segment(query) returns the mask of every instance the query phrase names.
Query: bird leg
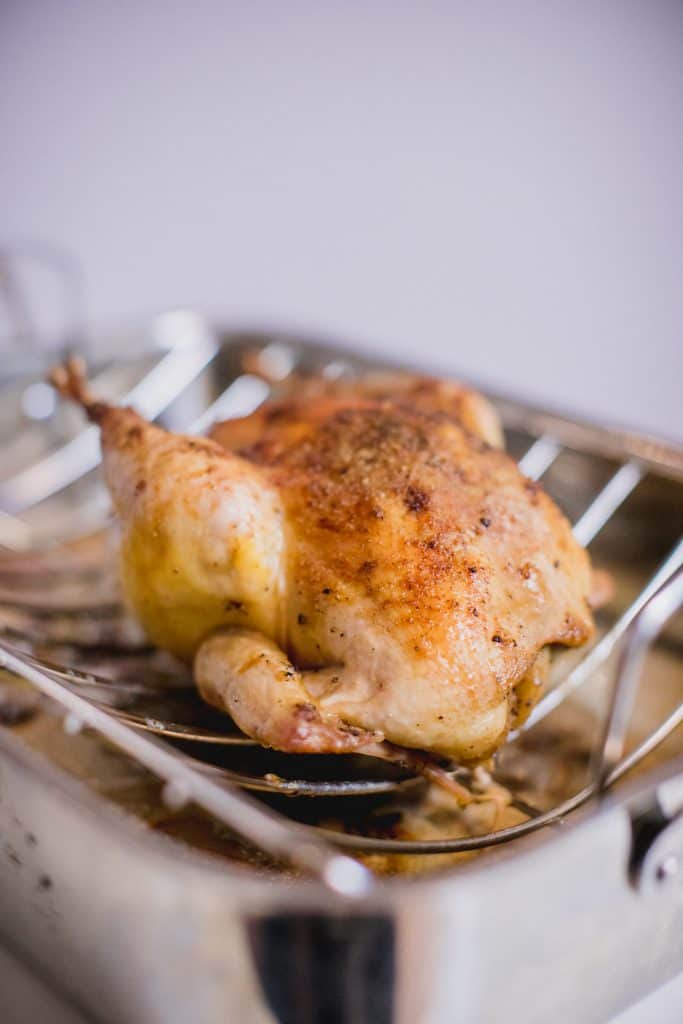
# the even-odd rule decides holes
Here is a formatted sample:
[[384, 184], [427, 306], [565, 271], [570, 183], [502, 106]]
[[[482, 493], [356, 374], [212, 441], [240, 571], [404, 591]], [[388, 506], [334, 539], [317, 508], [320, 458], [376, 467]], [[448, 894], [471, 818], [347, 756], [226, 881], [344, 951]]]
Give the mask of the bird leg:
[[354, 753], [377, 757], [418, 773], [450, 792], [463, 804], [471, 802], [473, 795], [456, 781], [434, 756], [388, 743], [381, 732], [368, 730], [348, 723], [338, 716], [322, 710], [313, 695], [334, 683], [341, 670], [337, 667], [299, 672], [280, 648], [261, 633], [244, 629], [232, 629], [215, 632], [200, 645], [194, 661], [194, 676], [201, 695], [208, 703], [229, 714], [241, 729], [264, 745], [292, 753]]
[[61, 396], [81, 406], [91, 422], [99, 424], [108, 408], [107, 403], [96, 400], [90, 391], [87, 379], [86, 366], [82, 358], [75, 356], [71, 356], [64, 363], [53, 368], [48, 375], [49, 381]]
[[[323, 674], [333, 675], [332, 669], [300, 673], [278, 646], [258, 631], [237, 628], [215, 632], [200, 645], [194, 660], [194, 676], [201, 695], [209, 703], [223, 711], [227, 711], [242, 730], [265, 745], [293, 753], [371, 753], [378, 757], [384, 735], [349, 725], [333, 714], [321, 711], [311, 692], [319, 688]], [[310, 690], [305, 686], [308, 675], [313, 677]]]

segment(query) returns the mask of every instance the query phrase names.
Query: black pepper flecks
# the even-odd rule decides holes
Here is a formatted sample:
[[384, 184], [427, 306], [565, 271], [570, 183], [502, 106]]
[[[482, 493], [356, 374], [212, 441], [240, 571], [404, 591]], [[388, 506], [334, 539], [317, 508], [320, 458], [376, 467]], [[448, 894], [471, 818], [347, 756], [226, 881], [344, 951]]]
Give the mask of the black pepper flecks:
[[411, 485], [407, 489], [404, 499], [405, 506], [408, 510], [419, 514], [427, 508], [430, 502], [430, 498], [428, 493]]

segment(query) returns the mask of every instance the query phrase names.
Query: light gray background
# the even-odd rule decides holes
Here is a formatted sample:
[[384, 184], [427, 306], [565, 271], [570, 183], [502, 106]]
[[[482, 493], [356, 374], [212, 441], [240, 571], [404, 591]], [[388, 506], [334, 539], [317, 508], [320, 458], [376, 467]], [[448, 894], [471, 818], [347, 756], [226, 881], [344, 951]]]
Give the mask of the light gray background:
[[[199, 305], [231, 319], [316, 329], [405, 358], [439, 364], [548, 403], [683, 438], [681, 403], [683, 300], [683, 4], [678, 0], [574, 2], [312, 2], [261, 0], [249, 3], [70, 0], [0, 0], [0, 242], [41, 238], [68, 246], [87, 270], [88, 312], [94, 320], [122, 318], [170, 306]], [[623, 1019], [630, 1024], [679, 1020], [683, 994], [681, 981]]]
[[436, 363], [552, 404], [683, 438], [681, 396], [683, 293], [683, 4], [678, 0], [575, 2], [310, 2], [193, 3], [6, 0], [0, 4], [0, 197], [2, 240], [42, 237], [68, 245], [87, 269], [89, 313], [97, 320], [195, 303], [240, 321], [273, 322], [324, 331], [401, 356]]

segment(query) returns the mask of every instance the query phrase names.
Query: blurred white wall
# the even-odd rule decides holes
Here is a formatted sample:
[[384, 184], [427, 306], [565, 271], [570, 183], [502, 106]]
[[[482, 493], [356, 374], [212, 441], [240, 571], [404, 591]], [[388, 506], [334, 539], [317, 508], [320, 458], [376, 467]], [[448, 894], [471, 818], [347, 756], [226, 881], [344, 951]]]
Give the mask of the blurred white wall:
[[683, 437], [681, 402], [683, 303], [683, 2], [658, 0], [582, 2], [289, 2], [197, 3], [6, 0], [0, 4], [0, 239], [48, 238], [70, 247], [87, 269], [89, 314], [97, 320], [182, 304], [200, 305], [233, 318], [317, 329], [400, 356], [435, 362], [553, 404]]

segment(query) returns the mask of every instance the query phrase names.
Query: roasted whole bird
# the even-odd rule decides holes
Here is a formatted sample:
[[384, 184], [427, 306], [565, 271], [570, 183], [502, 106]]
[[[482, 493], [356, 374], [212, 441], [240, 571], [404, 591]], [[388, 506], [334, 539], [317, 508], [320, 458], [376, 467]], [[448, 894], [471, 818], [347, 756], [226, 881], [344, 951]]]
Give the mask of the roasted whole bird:
[[537, 699], [548, 667], [549, 644], [582, 645], [592, 633], [590, 562], [561, 513], [539, 485], [526, 479], [502, 449], [502, 434], [496, 413], [485, 398], [452, 382], [395, 373], [336, 383], [317, 379], [301, 382], [293, 395], [268, 402], [248, 417], [216, 424], [209, 439], [172, 434], [146, 421], [134, 411], [100, 402], [89, 393], [81, 363], [74, 360], [54, 371], [51, 379], [60, 392], [78, 402], [100, 428], [105, 475], [121, 527], [122, 588], [152, 642], [193, 664], [196, 683], [205, 700], [228, 713], [243, 731], [267, 746], [296, 753], [362, 753], [385, 757], [443, 757], [473, 764], [490, 756]]

